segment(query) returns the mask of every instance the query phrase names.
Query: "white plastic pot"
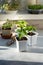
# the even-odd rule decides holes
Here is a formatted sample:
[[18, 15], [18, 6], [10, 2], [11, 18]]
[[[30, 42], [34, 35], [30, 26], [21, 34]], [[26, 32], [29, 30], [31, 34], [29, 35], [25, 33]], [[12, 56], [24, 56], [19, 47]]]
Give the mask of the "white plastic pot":
[[28, 45], [32, 46], [37, 44], [37, 40], [38, 34], [37, 32], [33, 32], [36, 34], [32, 36], [27, 35], [29, 36], [27, 36], [28, 38]]
[[19, 52], [20, 51], [27, 51], [27, 44], [28, 40], [24, 41], [20, 41], [16, 40], [17, 51]]
[[5, 10], [6, 14], [17, 14], [18, 10], [13, 10], [15, 11], [6, 11]]

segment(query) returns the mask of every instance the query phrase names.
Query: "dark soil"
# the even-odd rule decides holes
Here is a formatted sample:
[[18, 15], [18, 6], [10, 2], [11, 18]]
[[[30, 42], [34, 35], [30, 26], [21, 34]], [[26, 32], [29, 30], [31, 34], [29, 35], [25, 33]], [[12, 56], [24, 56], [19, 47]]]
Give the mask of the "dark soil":
[[2, 28], [2, 30], [11, 30], [11, 28], [5, 28], [7, 29]]
[[31, 32], [29, 32], [28, 35], [31, 36], [35, 35], [35, 33]]
[[20, 40], [17, 36], [17, 40], [20, 41], [24, 40], [23, 41], [28, 39], [26, 37], [22, 37]]

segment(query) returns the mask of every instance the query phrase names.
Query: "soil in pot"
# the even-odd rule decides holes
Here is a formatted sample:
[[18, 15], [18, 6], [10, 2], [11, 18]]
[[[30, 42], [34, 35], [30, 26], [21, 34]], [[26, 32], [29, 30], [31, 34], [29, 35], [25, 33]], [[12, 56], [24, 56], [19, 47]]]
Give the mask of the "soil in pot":
[[7, 29], [2, 28], [2, 30], [11, 30], [11, 28], [5, 28]]
[[17, 40], [20, 41], [24, 40], [23, 41], [28, 39], [26, 37], [22, 37], [20, 40], [17, 36]]
[[16, 37], [17, 41], [16, 39], [17, 50], [21, 52], [23, 52], [27, 51], [27, 38], [26, 37], [22, 37], [20, 40], [19, 37]]
[[35, 35], [35, 33], [33, 32], [29, 32], [28, 35], [31, 36]]

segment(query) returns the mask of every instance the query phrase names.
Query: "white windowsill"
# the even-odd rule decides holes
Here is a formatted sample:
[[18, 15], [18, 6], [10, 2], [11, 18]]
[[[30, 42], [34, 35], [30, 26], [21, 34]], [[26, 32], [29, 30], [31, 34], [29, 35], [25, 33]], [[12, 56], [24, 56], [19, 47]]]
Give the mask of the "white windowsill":
[[43, 20], [43, 14], [33, 14], [21, 13], [17, 13], [16, 11], [16, 14], [13, 10], [13, 12], [11, 12], [8, 14], [0, 14], [0, 20], [4, 20], [8, 19], [13, 20]]

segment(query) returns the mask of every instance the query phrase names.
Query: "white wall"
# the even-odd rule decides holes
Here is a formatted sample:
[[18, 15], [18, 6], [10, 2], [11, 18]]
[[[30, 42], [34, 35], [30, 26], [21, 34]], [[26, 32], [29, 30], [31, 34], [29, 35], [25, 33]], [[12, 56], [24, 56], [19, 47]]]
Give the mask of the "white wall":
[[38, 0], [36, 1], [40, 4], [43, 4], [43, 0]]
[[36, 1], [37, 1], [37, 4], [43, 4], [43, 0], [32, 0], [27, 0], [29, 4], [36, 4]]
[[[26, 9], [27, 4], [36, 4], [36, 0], [19, 0], [20, 2], [20, 9]], [[37, 0], [37, 4], [43, 4], [43, 0]]]
[[36, 4], [36, 0], [27, 0], [27, 4], [31, 5]]
[[19, 0], [20, 2], [20, 9], [26, 9], [27, 1], [28, 0]]

